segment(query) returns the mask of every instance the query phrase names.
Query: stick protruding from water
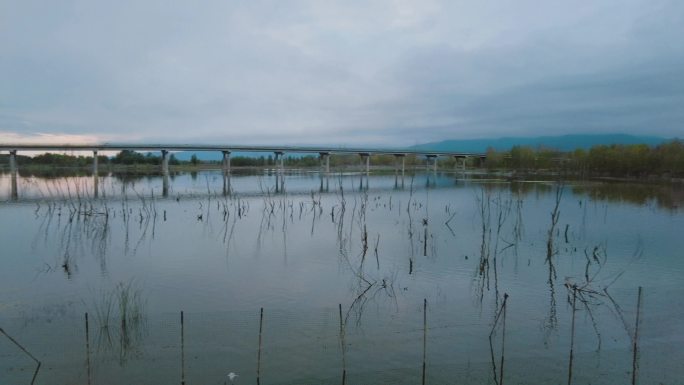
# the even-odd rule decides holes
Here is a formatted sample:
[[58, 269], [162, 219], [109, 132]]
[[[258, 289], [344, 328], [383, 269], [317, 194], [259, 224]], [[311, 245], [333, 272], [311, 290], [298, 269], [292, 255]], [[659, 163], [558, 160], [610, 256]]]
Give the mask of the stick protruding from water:
[[185, 370], [184, 349], [184, 312], [182, 311], [180, 312], [181, 334], [181, 385], [185, 385]]
[[577, 292], [577, 286], [573, 284], [573, 291], [572, 310], [571, 333], [570, 347], [569, 360], [568, 385], [571, 385], [572, 379], [573, 362], [574, 354], [574, 347], [575, 325], [576, 304]]
[[88, 314], [86, 311], [85, 316], [85, 324], [86, 346], [86, 358], [87, 380], [87, 384], [90, 385], [91, 383], [91, 370], [90, 357], [89, 334], [89, 323]]
[[1, 328], [0, 329], [0, 333], [4, 335], [6, 337], [14, 344], [18, 347], [35, 362], [36, 362], [37, 366], [33, 376], [32, 378], [31, 385], [35, 384], [34, 383], [41, 366], [41, 362], [36, 358], [25, 348], [9, 335]]
[[344, 325], [342, 313], [342, 306], [343, 305], [339, 304], [339, 310], [340, 332], [340, 341], [342, 356], [342, 370], [343, 368], [342, 377], [342, 385], [346, 385], [346, 355], [345, 336]]
[[633, 366], [632, 375], [632, 379], [631, 384], [636, 385], [637, 381], [638, 369], [638, 335], [639, 329], [641, 308], [642, 298], [642, 287], [639, 285], [638, 292], [637, 307], [635, 329], [633, 341], [633, 357], [632, 368]]
[[422, 374], [422, 385], [425, 385], [426, 381], [426, 351], [427, 329], [427, 299], [424, 299], [423, 320], [424, 327], [423, 340], [423, 351]]
[[260, 385], [260, 365], [261, 359], [262, 341], [263, 319], [263, 306], [260, 310], [259, 336], [258, 343], [257, 369], [257, 385]]

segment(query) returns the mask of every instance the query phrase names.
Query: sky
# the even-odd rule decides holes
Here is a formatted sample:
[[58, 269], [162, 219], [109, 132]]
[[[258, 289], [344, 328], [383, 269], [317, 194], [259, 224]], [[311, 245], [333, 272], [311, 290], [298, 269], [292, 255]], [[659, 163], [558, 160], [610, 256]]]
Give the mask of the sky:
[[48, 142], [53, 143], [120, 142], [402, 146], [442, 140], [589, 133], [618, 133], [684, 137], [684, 0], [469, 0], [260, 1], [98, 0], [0, 0], [0, 142]]

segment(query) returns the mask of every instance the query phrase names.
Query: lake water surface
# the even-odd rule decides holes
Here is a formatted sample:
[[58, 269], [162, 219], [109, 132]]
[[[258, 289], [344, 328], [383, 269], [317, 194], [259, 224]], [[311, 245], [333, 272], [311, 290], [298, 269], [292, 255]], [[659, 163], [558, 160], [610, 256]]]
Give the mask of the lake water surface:
[[[109, 175], [98, 178], [98, 195], [95, 199], [93, 176], [49, 177], [0, 175], [0, 327], [42, 363], [35, 384], [180, 384], [230, 384], [229, 372], [237, 373], [234, 384], [256, 383], [258, 366], [261, 384], [340, 384], [344, 368], [346, 384], [420, 384], [425, 356], [426, 384], [494, 384], [501, 380], [502, 347], [505, 342], [503, 376], [506, 384], [567, 384], [570, 346], [574, 346], [572, 384], [628, 384], [633, 372], [633, 350], [639, 286], [643, 288], [638, 334], [637, 376], [642, 384], [679, 384], [684, 373], [684, 190], [683, 186], [596, 182], [516, 181], [456, 173], [378, 174], [335, 173], [326, 176], [313, 172], [289, 172], [281, 178], [269, 171], [232, 175], [227, 182], [220, 171], [172, 174], [165, 194], [161, 175]], [[37, 364], [5, 336], [0, 334], [0, 384], [30, 384]], [[261, 354], [258, 360], [262, 308]]]

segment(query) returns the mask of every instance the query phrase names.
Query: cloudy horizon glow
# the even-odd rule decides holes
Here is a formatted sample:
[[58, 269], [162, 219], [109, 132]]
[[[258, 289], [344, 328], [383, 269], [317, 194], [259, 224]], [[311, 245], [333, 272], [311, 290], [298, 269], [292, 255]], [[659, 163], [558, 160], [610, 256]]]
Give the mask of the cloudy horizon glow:
[[506, 0], [492, 2], [383, 0], [373, 1], [207, 1], [199, 3], [175, 1], [18, 1], [0, 0], [0, 141], [134, 141], [184, 143], [385, 145], [400, 146], [448, 139], [600, 133], [621, 133], [681, 137], [684, 130], [684, 2], [663, 0], [542, 1]]

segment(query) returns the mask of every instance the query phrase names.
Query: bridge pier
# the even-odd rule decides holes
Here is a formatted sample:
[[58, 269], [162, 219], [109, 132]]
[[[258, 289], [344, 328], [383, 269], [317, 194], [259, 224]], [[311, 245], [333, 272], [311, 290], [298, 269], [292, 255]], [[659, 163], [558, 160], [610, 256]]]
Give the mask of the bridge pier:
[[365, 177], [366, 183], [364, 187], [364, 176], [363, 172], [362, 170], [361, 176], [360, 186], [360, 190], [367, 189], [368, 189], [369, 182], [370, 164], [370, 153], [358, 153], [361, 158], [361, 167], [363, 171], [364, 167], [365, 164]]
[[[461, 172], [464, 173], [465, 173], [465, 166], [468, 159], [467, 157], [459, 155], [454, 155], [454, 159], [456, 159], [456, 165], [454, 166], [457, 170], [459, 167], [459, 162], [460, 164]], [[460, 159], [460, 163], [459, 161]]]
[[222, 153], [223, 156], [222, 161], [222, 168], [223, 186], [222, 190], [223, 196], [227, 196], [231, 194], [231, 160], [230, 158], [231, 152], [227, 150], [223, 150]]
[[17, 150], [10, 150], [9, 155], [10, 177], [10, 185], [11, 200], [18, 200], [18, 189], [17, 176], [18, 172], [17, 161], [16, 156], [17, 158]]
[[161, 168], [163, 181], [162, 192], [162, 197], [168, 197], [169, 189], [169, 160], [170, 156], [168, 150], [163, 149], [161, 152], [162, 157], [161, 162]]
[[320, 163], [320, 170], [319, 174], [320, 178], [320, 185], [319, 192], [325, 192], [329, 191], [329, 184], [330, 162], [330, 152], [319, 152], [320, 159], [319, 157]]
[[365, 164], [365, 170], [366, 174], [369, 174], [370, 170], [370, 153], [359, 153], [359, 157], [360, 156], [362, 161], [361, 164], [362, 170], [364, 167]]
[[436, 174], [438, 162], [437, 155], [429, 154], [430, 155], [426, 155], [426, 170], [429, 171], [431, 167]]
[[399, 159], [401, 159], [401, 187], [403, 188], [404, 184], [405, 166], [405, 162], [406, 154], [398, 153], [394, 153], [396, 154], [393, 154], [395, 158], [394, 166], [395, 170], [395, 189], [399, 189]]
[[9, 161], [10, 173], [12, 174], [16, 174], [17, 172], [17, 159], [16, 161], [17, 155], [17, 150], [10, 150], [9, 153]]
[[99, 180], [98, 159], [98, 150], [93, 150], [93, 196], [98, 199], [99, 193]]
[[320, 159], [320, 168], [324, 171], [326, 175], [330, 173], [330, 153], [328, 152], [321, 152], [319, 153]]
[[224, 173], [230, 173], [231, 171], [231, 160], [230, 155], [231, 157], [231, 151], [225, 150], [223, 150], [222, 153], [223, 156], [222, 161], [222, 169]]
[[169, 160], [170, 156], [168, 150], [163, 149], [162, 151], [161, 149], [161, 170], [162, 174], [167, 175], [169, 174]]
[[276, 188], [275, 192], [280, 193], [284, 192], [284, 152], [280, 151], [273, 152], [275, 156], [276, 170], [276, 184], [275, 188]]
[[405, 171], [405, 160], [406, 154], [393, 154], [395, 158], [395, 162], [394, 167], [395, 165], [395, 175], [398, 174], [399, 170], [399, 160], [401, 157], [401, 174], [403, 178]]

